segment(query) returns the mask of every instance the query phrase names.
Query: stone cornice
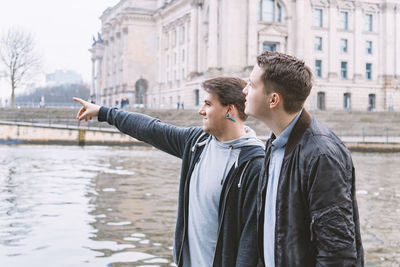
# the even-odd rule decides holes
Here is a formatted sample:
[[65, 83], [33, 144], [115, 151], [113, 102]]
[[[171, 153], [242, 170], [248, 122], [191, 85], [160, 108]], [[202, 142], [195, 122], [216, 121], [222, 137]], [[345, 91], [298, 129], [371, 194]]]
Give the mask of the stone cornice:
[[194, 1], [201, 2], [201, 0], [172, 0], [171, 2], [166, 5], [162, 7], [157, 10], [158, 15], [162, 17], [165, 17], [172, 12], [180, 8], [186, 4], [191, 6], [192, 9], [193, 7], [193, 3]]
[[396, 10], [396, 7], [398, 11], [398, 6], [399, 8], [400, 4], [394, 3], [384, 3], [382, 4], [381, 5], [381, 10], [383, 11], [392, 10]]
[[124, 14], [122, 17], [122, 21], [145, 21], [152, 22], [154, 21], [153, 17], [148, 15], [134, 14]]
[[355, 10], [355, 4], [354, 2], [344, 1], [339, 1], [338, 4], [338, 8], [341, 10], [349, 10], [351, 11]]
[[378, 14], [380, 11], [379, 4], [362, 3], [361, 7], [364, 12], [367, 13], [371, 13]]
[[163, 32], [166, 32], [179, 26], [181, 26], [189, 22], [190, 22], [190, 14], [185, 14], [177, 19], [165, 25], [163, 25]]
[[313, 8], [319, 7], [322, 8], [327, 8], [331, 5], [329, 4], [335, 4], [337, 3], [335, 2], [337, 1], [335, 0], [330, 1], [334, 1], [335, 3], [330, 3], [330, 2], [329, 0], [311, 0], [311, 4]]

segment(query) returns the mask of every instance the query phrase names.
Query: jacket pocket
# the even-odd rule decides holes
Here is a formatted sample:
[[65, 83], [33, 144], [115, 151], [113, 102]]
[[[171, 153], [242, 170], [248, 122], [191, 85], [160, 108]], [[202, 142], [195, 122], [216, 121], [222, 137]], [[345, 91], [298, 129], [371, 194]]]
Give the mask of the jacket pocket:
[[319, 211], [315, 212], [312, 216], [310, 226], [311, 241], [315, 241], [318, 247], [330, 252], [337, 251], [347, 248], [353, 245], [355, 241], [355, 235], [354, 230], [355, 228], [352, 214], [346, 209], [341, 207], [335, 206]]

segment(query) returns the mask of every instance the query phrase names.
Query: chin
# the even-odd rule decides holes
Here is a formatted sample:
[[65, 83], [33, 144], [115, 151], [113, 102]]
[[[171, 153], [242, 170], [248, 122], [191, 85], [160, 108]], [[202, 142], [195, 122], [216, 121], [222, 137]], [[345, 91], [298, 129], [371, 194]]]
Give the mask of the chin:
[[245, 108], [244, 113], [248, 116], [253, 116], [252, 112], [247, 108]]
[[203, 131], [209, 134], [211, 134], [211, 132], [209, 128], [203, 125], [202, 130], [203, 128]]

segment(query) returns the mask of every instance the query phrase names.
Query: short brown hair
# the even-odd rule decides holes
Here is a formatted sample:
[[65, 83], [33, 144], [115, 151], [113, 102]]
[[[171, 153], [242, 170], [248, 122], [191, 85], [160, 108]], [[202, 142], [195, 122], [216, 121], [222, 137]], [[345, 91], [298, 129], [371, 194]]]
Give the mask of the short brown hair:
[[260, 67], [264, 69], [264, 73], [262, 77], [266, 93], [272, 93], [268, 92], [268, 88], [272, 87], [272, 90], [282, 95], [285, 111], [289, 113], [295, 113], [301, 109], [306, 99], [309, 95], [312, 87], [312, 73], [309, 67], [305, 65], [304, 61], [298, 59], [292, 56], [276, 52], [265, 51], [257, 57], [257, 62]]
[[214, 93], [217, 97], [222, 106], [226, 106], [231, 104], [235, 106], [238, 110], [240, 119], [244, 121], [247, 119], [247, 115], [244, 113], [245, 105], [245, 96], [242, 91], [244, 87], [248, 84], [243, 80], [239, 78], [233, 77], [220, 77], [207, 80], [202, 83], [202, 86], [206, 92], [210, 93]]

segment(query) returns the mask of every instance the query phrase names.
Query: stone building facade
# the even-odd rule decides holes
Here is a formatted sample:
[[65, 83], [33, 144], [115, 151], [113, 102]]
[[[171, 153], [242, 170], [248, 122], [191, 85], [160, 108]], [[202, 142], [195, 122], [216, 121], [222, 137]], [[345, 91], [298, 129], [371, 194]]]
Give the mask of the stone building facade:
[[265, 50], [274, 50], [293, 55], [304, 60], [314, 71], [314, 86], [306, 104], [309, 109], [342, 110], [400, 110], [400, 4], [398, 0], [213, 0], [121, 0], [117, 5], [104, 11], [100, 18], [102, 23], [101, 34], [95, 39], [91, 48], [93, 67], [93, 77], [92, 94], [96, 96], [96, 101], [104, 105], [114, 105], [126, 97], [131, 105], [152, 108], [198, 108], [204, 93], [200, 85], [203, 80], [222, 75], [232, 75], [247, 78], [256, 60], [256, 55]]

